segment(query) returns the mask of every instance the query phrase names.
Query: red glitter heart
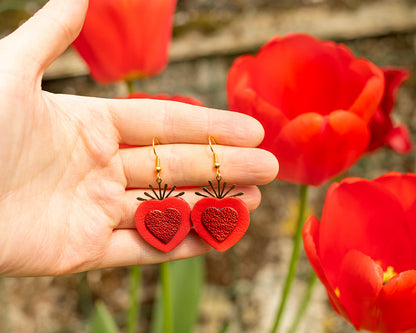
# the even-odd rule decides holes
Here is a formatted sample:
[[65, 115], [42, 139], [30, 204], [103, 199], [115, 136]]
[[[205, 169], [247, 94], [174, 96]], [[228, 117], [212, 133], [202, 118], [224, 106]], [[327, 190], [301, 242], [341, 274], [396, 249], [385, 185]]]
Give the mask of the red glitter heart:
[[182, 218], [180, 213], [177, 209], [173, 208], [167, 208], [165, 211], [153, 210], [148, 213], [145, 218], [145, 225], [148, 230], [158, 239], [165, 244], [169, 243], [178, 231], [180, 226], [182, 222]]
[[201, 216], [201, 221], [204, 226], [208, 231], [217, 241], [222, 242], [229, 236], [236, 226], [238, 222], [238, 214], [236, 210], [231, 207], [225, 207], [221, 209], [214, 207], [207, 207], [203, 212]]
[[[250, 213], [248, 207], [240, 198], [230, 197], [220, 199], [212, 197], [205, 197], [197, 202], [194, 206], [191, 213], [191, 217], [194, 228], [198, 235], [210, 245], [219, 251], [224, 252], [237, 243], [243, 236], [249, 226], [250, 218]], [[201, 216], [207, 211], [205, 218]]]

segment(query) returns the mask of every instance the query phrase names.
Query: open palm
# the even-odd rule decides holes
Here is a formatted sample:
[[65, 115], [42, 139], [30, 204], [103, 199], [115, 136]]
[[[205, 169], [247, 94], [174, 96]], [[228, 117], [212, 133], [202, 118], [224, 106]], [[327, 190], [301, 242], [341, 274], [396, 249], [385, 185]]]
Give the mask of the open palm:
[[[41, 81], [44, 70], [73, 40], [81, 28], [87, 5], [87, 0], [51, 0], [43, 9], [14, 33], [0, 41], [0, 132], [2, 136], [0, 154], [0, 275], [53, 275], [114, 266], [152, 263], [195, 256], [208, 251], [209, 247], [192, 232], [173, 252], [165, 254], [146, 244], [134, 228], [134, 213], [139, 203], [135, 198], [142, 194], [149, 183], [154, 183], [154, 159], [151, 143], [154, 136], [163, 144], [157, 147], [161, 157], [163, 181], [170, 185], [185, 186], [200, 186], [215, 177], [207, 141], [211, 134], [223, 145], [217, 147], [228, 182], [241, 184], [245, 194], [244, 199], [252, 210], [257, 206], [261, 197], [255, 185], [269, 182], [276, 176], [277, 162], [271, 154], [254, 148], [262, 140], [263, 130], [255, 120], [240, 114], [196, 107], [179, 103], [147, 100], [112, 100], [53, 94], [42, 91]], [[192, 204], [197, 200], [189, 189], [184, 198]], [[119, 149], [119, 143], [141, 146], [136, 148]]]

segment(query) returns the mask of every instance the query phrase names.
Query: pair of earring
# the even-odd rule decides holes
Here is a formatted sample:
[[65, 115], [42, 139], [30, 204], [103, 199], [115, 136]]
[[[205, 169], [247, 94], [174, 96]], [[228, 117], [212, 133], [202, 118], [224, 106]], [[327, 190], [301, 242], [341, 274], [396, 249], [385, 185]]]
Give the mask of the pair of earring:
[[135, 219], [136, 228], [144, 240], [154, 247], [165, 252], [169, 252], [179, 245], [190, 231], [192, 224], [197, 234], [211, 246], [221, 252], [225, 251], [237, 243], [242, 237], [248, 228], [250, 220], [250, 214], [247, 205], [237, 197], [243, 194], [242, 192], [232, 195], [226, 196], [235, 188], [235, 184], [228, 188], [226, 182], [221, 183], [222, 179], [218, 157], [213, 147], [216, 143], [214, 138], [209, 136], [209, 145], [213, 155], [214, 167], [216, 171], [217, 190], [211, 181], [208, 181], [210, 188], [202, 187], [203, 193], [195, 192], [196, 195], [203, 197], [195, 205], [192, 210], [186, 201], [181, 198], [184, 192], [172, 195], [177, 186], [173, 186], [168, 192], [168, 184], [162, 185], [160, 159], [156, 151], [155, 145], [160, 144], [158, 138], [153, 138], [153, 152], [155, 156], [155, 166], [157, 189], [150, 185], [153, 194], [143, 193], [149, 199], [137, 198], [141, 203], [136, 210]]

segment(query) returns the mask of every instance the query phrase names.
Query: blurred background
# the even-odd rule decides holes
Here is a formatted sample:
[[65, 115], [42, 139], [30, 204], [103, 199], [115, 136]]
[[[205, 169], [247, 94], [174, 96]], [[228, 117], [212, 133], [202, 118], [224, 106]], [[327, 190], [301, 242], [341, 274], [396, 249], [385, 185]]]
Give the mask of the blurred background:
[[[416, 0], [178, 0], [169, 66], [159, 76], [135, 82], [135, 90], [150, 93], [182, 94], [198, 98], [208, 107], [227, 109], [225, 85], [228, 70], [235, 58], [244, 53], [254, 53], [273, 36], [296, 32], [306, 32], [320, 38], [344, 43], [359, 57], [365, 57], [379, 66], [397, 66], [409, 68], [411, 76], [398, 93], [394, 115], [395, 121], [405, 123], [416, 140]], [[263, 198], [261, 206], [252, 215], [251, 226], [242, 240], [230, 250], [224, 253], [213, 251], [204, 257], [206, 264], [205, 275], [206, 283], [202, 293], [196, 332], [220, 332], [226, 323], [230, 323], [227, 332], [267, 332], [272, 324], [291, 249], [291, 241], [297, 209], [298, 187], [291, 184], [275, 181], [269, 185], [261, 187]], [[25, 278], [0, 278], [0, 332], [43, 333], [87, 332], [92, 306], [96, 300], [102, 300], [122, 328], [128, 301], [128, 268], [117, 268], [59, 277]], [[51, 92], [106, 97], [127, 96], [127, 87], [123, 84], [98, 85], [89, 77], [87, 67], [74, 51], [69, 49], [48, 69], [43, 82], [44, 89]], [[323, 288], [319, 284], [315, 289], [310, 307], [297, 332], [347, 333], [356, 331], [331, 310]], [[400, 156], [388, 150], [381, 150], [374, 154], [364, 156], [346, 175], [373, 178], [389, 171], [416, 172], [415, 153]], [[0, 0], [0, 37], [7, 35], [34, 13], [46, 0]], [[143, 285], [141, 294], [142, 312], [139, 332], [148, 332], [158, 275], [157, 266], [143, 266]], [[302, 252], [300, 270], [282, 324], [282, 332], [290, 324], [298, 299], [305, 287], [310, 268]], [[319, 214], [328, 185], [310, 190], [308, 214]]]

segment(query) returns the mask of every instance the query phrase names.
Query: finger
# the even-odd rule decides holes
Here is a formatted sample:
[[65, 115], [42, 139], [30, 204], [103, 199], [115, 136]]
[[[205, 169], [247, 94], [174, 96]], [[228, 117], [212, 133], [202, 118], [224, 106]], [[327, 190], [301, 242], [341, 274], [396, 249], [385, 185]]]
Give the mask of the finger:
[[[172, 186], [198, 186], [202, 184], [207, 184], [208, 180], [215, 180], [216, 172], [213, 166], [213, 157], [209, 145], [179, 145], [157, 145], [156, 150], [160, 160], [162, 170], [160, 174], [164, 182]], [[273, 154], [262, 149], [252, 148], [229, 147], [216, 145], [214, 149], [218, 156], [221, 174], [224, 180], [230, 184], [249, 185], [256, 185], [268, 183], [275, 179], [278, 171], [278, 163]], [[120, 150], [125, 176], [127, 180], [127, 187], [134, 188], [147, 188], [149, 183], [153, 183], [156, 177], [155, 169], [155, 158], [152, 147], [142, 147], [138, 148], [129, 148]]]
[[[125, 198], [123, 204], [123, 211], [120, 223], [116, 228], [121, 229], [135, 228], [134, 216], [138, 206], [141, 203], [135, 198], [139, 197], [148, 199], [144, 194], [144, 190], [130, 190], [126, 192]], [[261, 194], [259, 189], [255, 186], [238, 186], [229, 194], [232, 195], [243, 191], [244, 195], [237, 197], [244, 201], [247, 205], [250, 211], [254, 210], [259, 206], [261, 198]], [[203, 191], [198, 187], [194, 187], [196, 188], [184, 190], [185, 194], [181, 197], [185, 200], [193, 207], [196, 202], [202, 198], [198, 196], [194, 193]], [[176, 190], [174, 193], [177, 194], [182, 190]]]
[[16, 54], [25, 62], [31, 61], [31, 65], [36, 66], [37, 71], [35, 74], [42, 75], [45, 69], [70, 45], [80, 32], [83, 24], [88, 5], [88, 0], [50, 0], [47, 4], [10, 36], [12, 43], [12, 47], [17, 47]]
[[172, 252], [165, 253], [154, 248], [143, 240], [136, 230], [127, 229], [123, 230], [114, 230], [108, 246], [99, 267], [93, 268], [101, 268], [125, 266], [135, 265], [150, 264], [183, 259], [200, 255], [210, 251], [211, 247], [192, 231], [188, 235]]
[[240, 113], [206, 108], [177, 102], [140, 99], [130, 99], [126, 100], [107, 100], [107, 106], [112, 112], [115, 125], [119, 132], [121, 143], [133, 145], [150, 145], [153, 137], [157, 137], [162, 144], [173, 143], [208, 143], [208, 136], [213, 136], [219, 144], [252, 147], [258, 146], [264, 138], [264, 131], [262, 125], [253, 118]]

